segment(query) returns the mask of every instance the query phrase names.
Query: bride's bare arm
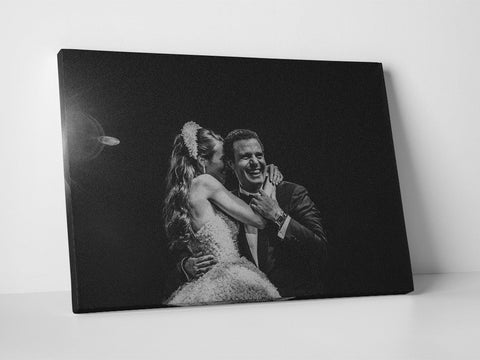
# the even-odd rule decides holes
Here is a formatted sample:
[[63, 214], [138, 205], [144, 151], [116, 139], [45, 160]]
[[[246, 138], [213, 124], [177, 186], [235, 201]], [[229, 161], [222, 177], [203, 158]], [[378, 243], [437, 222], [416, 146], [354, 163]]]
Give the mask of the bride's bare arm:
[[204, 190], [205, 190], [207, 199], [216, 205], [226, 213], [242, 223], [250, 225], [260, 229], [264, 228], [266, 224], [266, 220], [262, 217], [254, 212], [249, 205], [226, 189], [219, 181], [212, 176], [204, 173], [197, 178]]

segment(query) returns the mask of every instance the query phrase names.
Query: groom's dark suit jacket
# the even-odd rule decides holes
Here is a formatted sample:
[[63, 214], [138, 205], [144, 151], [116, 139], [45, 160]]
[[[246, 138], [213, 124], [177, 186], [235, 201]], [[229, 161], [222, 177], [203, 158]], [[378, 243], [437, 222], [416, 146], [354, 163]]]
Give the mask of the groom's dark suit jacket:
[[[282, 297], [301, 297], [320, 296], [323, 292], [323, 283], [322, 279], [326, 256], [326, 248], [327, 242], [321, 219], [320, 213], [309, 196], [305, 187], [292, 183], [284, 181], [277, 186], [276, 195], [279, 205], [291, 218], [283, 240], [277, 236], [279, 228], [274, 224], [270, 222], [265, 229], [258, 231], [257, 255], [260, 269], [279, 290]], [[241, 255], [255, 263], [246, 239], [244, 226], [241, 227], [238, 239], [238, 244]], [[232, 192], [249, 203], [248, 197], [238, 191]]]

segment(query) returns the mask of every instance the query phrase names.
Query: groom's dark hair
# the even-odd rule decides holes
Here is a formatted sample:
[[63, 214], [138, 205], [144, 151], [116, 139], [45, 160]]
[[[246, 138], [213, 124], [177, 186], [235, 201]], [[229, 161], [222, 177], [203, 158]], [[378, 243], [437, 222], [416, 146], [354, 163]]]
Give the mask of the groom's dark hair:
[[234, 161], [234, 156], [233, 145], [236, 141], [243, 140], [256, 139], [264, 150], [263, 144], [260, 139], [257, 133], [251, 130], [247, 129], [236, 129], [228, 133], [224, 140], [224, 156], [225, 160], [229, 160]]

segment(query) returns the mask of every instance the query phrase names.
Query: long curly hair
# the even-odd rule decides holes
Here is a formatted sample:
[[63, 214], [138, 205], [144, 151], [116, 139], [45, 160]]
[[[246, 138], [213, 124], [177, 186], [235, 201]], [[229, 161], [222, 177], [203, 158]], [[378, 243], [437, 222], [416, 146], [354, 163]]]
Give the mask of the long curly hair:
[[203, 173], [203, 169], [198, 160], [200, 157], [206, 160], [210, 160], [214, 154], [214, 149], [218, 142], [223, 142], [223, 138], [211, 130], [203, 128], [199, 128], [197, 132], [197, 160], [191, 156], [183, 138], [181, 134], [176, 136], [174, 141], [173, 148], [170, 160], [170, 167], [166, 179], [166, 195], [164, 203], [164, 210], [163, 214], [166, 233], [171, 247], [181, 243], [186, 243], [193, 233], [191, 222], [191, 208], [189, 202], [189, 195], [192, 182], [195, 177]]

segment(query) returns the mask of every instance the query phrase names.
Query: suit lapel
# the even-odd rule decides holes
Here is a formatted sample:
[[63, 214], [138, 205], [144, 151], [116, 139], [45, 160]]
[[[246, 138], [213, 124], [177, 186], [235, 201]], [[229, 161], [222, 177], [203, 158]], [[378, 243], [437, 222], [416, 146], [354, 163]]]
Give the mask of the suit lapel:
[[258, 230], [257, 245], [258, 266], [263, 272], [265, 269], [265, 264], [267, 259], [268, 247], [268, 241], [269, 235], [268, 227], [263, 230]]
[[[272, 254], [269, 255], [269, 249], [270, 243], [274, 243], [276, 238], [278, 234], [278, 230], [275, 225], [269, 223], [265, 229], [258, 231], [258, 255], [259, 267], [263, 272], [268, 273], [271, 269], [273, 259], [271, 258]], [[289, 211], [288, 196], [289, 195], [285, 194], [283, 183], [280, 183], [277, 187], [276, 197], [279, 204], [282, 209], [288, 213]]]
[[[258, 230], [257, 245], [257, 251], [258, 265], [259, 269], [263, 271], [267, 271], [268, 263], [267, 265], [268, 260], [269, 238], [274, 239], [277, 235], [274, 225], [268, 224], [264, 230]], [[240, 229], [238, 237], [238, 243], [240, 254], [246, 257], [250, 261], [255, 265], [255, 261], [249, 247], [246, 237], [244, 224], [240, 224]], [[282, 189], [279, 192], [277, 187], [277, 200], [282, 208], [285, 201], [285, 195]], [[231, 192], [235, 195], [243, 198], [238, 190]]]
[[286, 194], [284, 184], [282, 181], [277, 187], [276, 191], [276, 195], [277, 201], [279, 205], [284, 211], [288, 213], [290, 210], [290, 202], [288, 199], [288, 194]]

